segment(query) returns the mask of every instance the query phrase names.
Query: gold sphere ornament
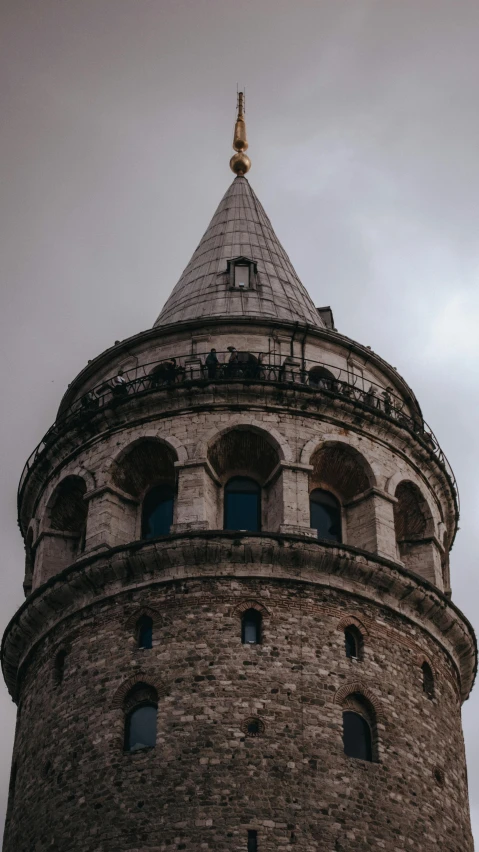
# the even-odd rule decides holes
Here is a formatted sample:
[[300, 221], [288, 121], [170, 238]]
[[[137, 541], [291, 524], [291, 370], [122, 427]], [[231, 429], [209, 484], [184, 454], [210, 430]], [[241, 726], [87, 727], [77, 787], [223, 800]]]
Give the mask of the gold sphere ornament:
[[230, 160], [230, 168], [237, 176], [241, 176], [246, 174], [249, 170], [251, 166], [251, 162], [249, 157], [243, 152], [238, 152], [233, 155]]

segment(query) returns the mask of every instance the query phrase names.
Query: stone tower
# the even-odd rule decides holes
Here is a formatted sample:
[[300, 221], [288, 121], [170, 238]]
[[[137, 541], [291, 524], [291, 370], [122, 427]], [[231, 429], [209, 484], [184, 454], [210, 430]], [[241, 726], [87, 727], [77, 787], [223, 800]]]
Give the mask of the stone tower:
[[67, 389], [54, 424], [25, 465], [19, 488], [19, 519], [26, 546], [25, 601], [6, 629], [2, 651], [4, 676], [18, 712], [3, 852], [267, 852], [472, 851], [462, 725], [461, 704], [471, 689], [476, 663], [474, 631], [450, 598], [448, 558], [458, 523], [458, 496], [454, 476], [407, 383], [379, 356], [335, 330], [330, 308], [316, 308], [296, 274], [246, 176], [249, 163], [241, 98], [231, 164], [236, 176], [153, 328], [115, 345], [90, 362]]

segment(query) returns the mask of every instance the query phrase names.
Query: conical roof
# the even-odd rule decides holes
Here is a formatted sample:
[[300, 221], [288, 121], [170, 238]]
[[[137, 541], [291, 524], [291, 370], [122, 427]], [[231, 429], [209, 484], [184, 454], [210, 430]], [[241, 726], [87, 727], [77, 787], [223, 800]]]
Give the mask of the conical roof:
[[[223, 317], [252, 317], [296, 321], [320, 327], [324, 325], [309, 295], [299, 279], [287, 255], [274, 232], [269, 219], [246, 178], [238, 175], [226, 192], [197, 248], [157, 319], [155, 326], [200, 318]], [[254, 262], [256, 271], [253, 288], [241, 290], [232, 286], [231, 278], [227, 271], [229, 261], [242, 257]]]

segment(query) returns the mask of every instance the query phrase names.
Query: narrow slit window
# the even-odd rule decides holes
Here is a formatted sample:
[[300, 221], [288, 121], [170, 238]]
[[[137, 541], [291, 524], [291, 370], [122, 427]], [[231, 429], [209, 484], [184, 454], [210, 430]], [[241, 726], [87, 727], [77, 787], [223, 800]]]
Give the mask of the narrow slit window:
[[427, 662], [423, 662], [422, 666], [423, 690], [429, 699], [434, 699], [434, 676], [431, 668]]
[[256, 830], [248, 830], [248, 835], [247, 852], [258, 852], [258, 839]]
[[244, 612], [242, 619], [242, 644], [261, 644], [261, 637], [262, 617], [261, 613], [252, 608]]
[[145, 615], [140, 618], [137, 626], [138, 648], [148, 650], [152, 648], [153, 632], [153, 619], [149, 616]]
[[358, 713], [346, 710], [343, 714], [343, 735], [344, 753], [348, 756], [357, 759], [372, 761], [372, 739], [370, 726], [366, 720]]
[[345, 641], [346, 655], [348, 658], [357, 659], [358, 655], [358, 651], [357, 647], [356, 638], [352, 630], [346, 628], [345, 633]]

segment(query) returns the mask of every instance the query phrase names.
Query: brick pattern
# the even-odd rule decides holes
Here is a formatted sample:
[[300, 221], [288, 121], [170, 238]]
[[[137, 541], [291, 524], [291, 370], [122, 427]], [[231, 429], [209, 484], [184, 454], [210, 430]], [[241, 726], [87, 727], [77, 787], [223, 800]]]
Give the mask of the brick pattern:
[[[260, 852], [281, 849], [320, 850], [436, 850], [439, 835], [443, 852], [472, 852], [459, 704], [451, 699], [453, 684], [449, 661], [430, 635], [390, 612], [386, 626], [382, 609], [362, 598], [289, 581], [211, 578], [188, 580], [187, 589], [176, 583], [124, 593], [71, 617], [38, 646], [23, 683], [14, 755], [17, 765], [16, 787], [5, 837], [4, 852], [56, 850], [82, 852], [149, 850], [246, 850], [247, 828], [258, 830]], [[124, 697], [138, 680], [152, 685], [159, 692], [157, 748], [132, 754], [123, 753]], [[379, 762], [370, 764], [345, 757], [342, 747], [342, 702], [360, 690], [376, 709]], [[269, 611], [261, 646], [242, 646], [238, 612], [252, 596]], [[352, 617], [368, 627], [362, 663], [347, 660], [339, 624]], [[131, 643], [131, 626], [144, 610], [166, 614], [154, 631], [153, 649], [141, 652]], [[436, 691], [432, 702], [422, 692], [419, 660], [424, 653], [436, 661]], [[62, 684], [54, 686], [53, 667], [55, 650], [67, 643], [69, 648]], [[249, 718], [260, 718], [265, 731], [249, 738], [243, 727]], [[443, 786], [437, 784], [434, 773], [442, 775]]]

